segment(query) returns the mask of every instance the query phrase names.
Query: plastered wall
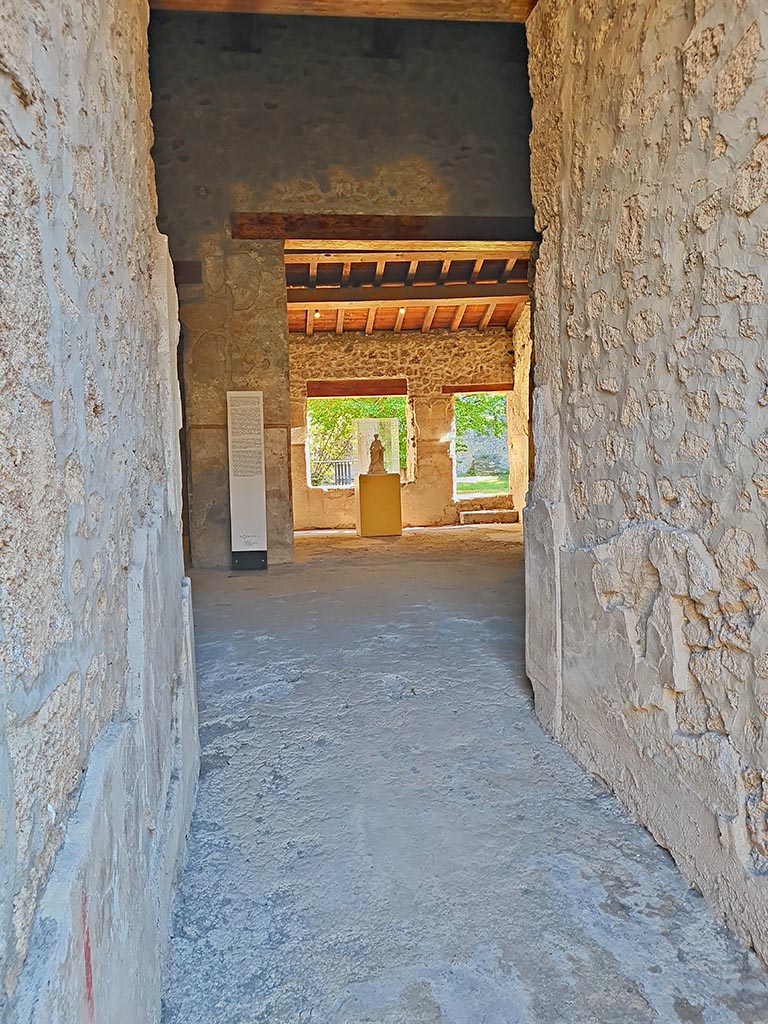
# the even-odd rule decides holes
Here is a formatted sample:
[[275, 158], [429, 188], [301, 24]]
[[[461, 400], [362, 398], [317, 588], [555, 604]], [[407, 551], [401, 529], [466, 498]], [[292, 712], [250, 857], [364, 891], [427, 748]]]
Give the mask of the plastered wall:
[[16, 1022], [108, 1021], [146, 1024], [159, 1018], [161, 953], [168, 924], [172, 883], [194, 797], [197, 757], [191, 613], [181, 554], [178, 435], [180, 408], [175, 368], [178, 328], [172, 272], [165, 240], [156, 231], [146, 48], [146, 8], [127, 0], [104, 3], [49, 0], [31, 5], [0, 2], [0, 656], [0, 1019]]
[[[453, 396], [443, 393], [443, 386], [477, 385], [515, 382], [516, 405], [512, 406], [514, 418], [510, 423], [510, 465], [527, 467], [528, 451], [527, 424], [528, 367], [525, 361], [530, 351], [529, 314], [527, 307], [515, 328], [514, 336], [505, 330], [414, 333], [375, 332], [370, 335], [350, 333], [340, 337], [334, 334], [292, 335], [289, 344], [294, 519], [297, 529], [355, 527], [355, 504], [353, 488], [320, 488], [308, 486], [306, 428], [307, 381], [368, 378], [407, 378], [415, 446], [414, 480], [404, 483], [401, 493], [404, 523], [408, 527], [458, 524], [460, 508], [512, 506], [509, 496], [456, 501], [454, 497], [454, 468], [451, 450], [454, 423]], [[517, 507], [521, 508], [528, 476], [524, 481], [518, 480]], [[517, 407], [525, 408], [525, 423], [518, 423]], [[517, 370], [516, 351], [522, 359], [521, 372]]]
[[539, 718], [586, 767], [603, 777], [738, 933], [768, 958], [768, 561], [766, 522], [768, 467], [768, 363], [765, 346], [768, 219], [765, 151], [768, 14], [757, 0], [685, 0], [605, 4], [590, 0], [540, 0], [528, 25], [534, 115], [532, 181], [537, 218], [544, 235], [536, 274], [534, 432], [537, 471], [526, 511], [527, 655]]
[[[530, 125], [523, 28], [476, 24], [392, 23], [403, 34], [391, 58], [376, 56], [373, 21], [349, 19], [255, 17], [157, 12], [152, 19], [150, 43], [160, 228], [168, 233], [173, 259], [203, 261], [203, 284], [180, 288], [188, 440], [191, 553], [195, 567], [230, 564], [226, 448], [225, 391], [237, 388], [264, 389], [268, 429], [267, 502], [270, 561], [287, 561], [292, 557], [289, 427], [288, 337], [281, 251], [268, 244], [231, 241], [229, 219], [231, 210], [277, 211], [313, 213], [531, 216], [527, 141]], [[423, 429], [442, 437], [446, 414], [430, 427], [423, 413]], [[251, 282], [233, 271], [233, 260], [250, 267]], [[440, 501], [449, 504], [448, 484]]]

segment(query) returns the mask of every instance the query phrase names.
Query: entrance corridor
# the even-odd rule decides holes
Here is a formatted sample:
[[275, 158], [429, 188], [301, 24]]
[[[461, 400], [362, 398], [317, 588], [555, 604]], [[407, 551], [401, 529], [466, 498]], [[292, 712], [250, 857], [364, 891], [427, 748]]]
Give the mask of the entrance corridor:
[[194, 585], [203, 762], [197, 808], [177, 897], [163, 1019], [166, 1024], [688, 1024], [767, 1024], [768, 972], [721, 927], [649, 834], [626, 819], [613, 799], [538, 727], [524, 673], [522, 535], [518, 525], [406, 532], [401, 540], [366, 541], [347, 535], [299, 537], [296, 563], [261, 574], [198, 573]]

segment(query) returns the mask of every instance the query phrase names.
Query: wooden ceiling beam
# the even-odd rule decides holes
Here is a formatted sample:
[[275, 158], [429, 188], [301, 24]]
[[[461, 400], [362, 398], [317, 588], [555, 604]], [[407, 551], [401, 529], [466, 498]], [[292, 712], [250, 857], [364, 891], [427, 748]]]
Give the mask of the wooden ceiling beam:
[[437, 310], [437, 306], [433, 306], [427, 309], [421, 328], [422, 333], [428, 333], [431, 328], [433, 320]]
[[315, 214], [294, 214], [279, 212], [244, 212], [230, 213], [232, 238], [243, 240], [314, 240], [323, 242], [322, 248], [330, 250], [334, 248], [329, 239], [346, 239], [359, 242], [369, 240], [411, 241], [415, 240], [452, 242], [457, 241], [537, 241], [539, 237], [535, 231], [532, 218], [518, 217], [377, 215]]
[[370, 335], [373, 331], [377, 307], [373, 306], [368, 311], [365, 328], [365, 334]]
[[468, 283], [475, 284], [477, 281], [484, 262], [483, 258], [478, 257], [475, 261]]
[[467, 303], [457, 306], [454, 316], [450, 325], [450, 332], [455, 332], [460, 326], [467, 308]]
[[485, 259], [506, 260], [512, 257], [519, 259], [529, 259], [533, 245], [532, 241], [452, 240], [448, 242], [444, 240], [340, 239], [285, 239], [285, 259], [287, 263], [307, 263], [310, 257], [317, 256], [321, 262], [375, 262], [379, 254], [385, 254], [388, 261], [408, 262], [412, 259], [438, 261], [446, 258], [455, 259], [473, 259], [481, 256]]
[[515, 258], [508, 258], [504, 268], [500, 276], [500, 283], [506, 282], [510, 277], [517, 261]]
[[345, 309], [341, 308], [337, 311], [336, 326], [336, 334], [342, 334], [344, 330]]
[[504, 285], [471, 286], [465, 285], [429, 286], [384, 286], [377, 288], [369, 286], [345, 288], [289, 288], [287, 292], [288, 310], [331, 310], [375, 307], [386, 308], [408, 305], [412, 308], [422, 308], [430, 306], [445, 307], [472, 304], [481, 304], [486, 300], [512, 299], [527, 300], [529, 293], [528, 282], [510, 282]]
[[224, 13], [285, 15], [303, 15], [337, 17], [376, 18], [453, 21], [499, 22], [503, 23], [524, 22], [535, 5], [536, 0], [475, 0], [470, 4], [463, 0], [352, 0], [149, 0], [152, 10]]
[[402, 327], [403, 321], [406, 311], [406, 307], [400, 307], [397, 314], [395, 322], [394, 329], [395, 333], [400, 333]]
[[526, 303], [522, 302], [515, 307], [506, 324], [506, 329], [511, 332], [519, 320]]
[[484, 312], [478, 326], [478, 330], [482, 332], [487, 328], [497, 307], [498, 303], [494, 302], [493, 303], [489, 303]]

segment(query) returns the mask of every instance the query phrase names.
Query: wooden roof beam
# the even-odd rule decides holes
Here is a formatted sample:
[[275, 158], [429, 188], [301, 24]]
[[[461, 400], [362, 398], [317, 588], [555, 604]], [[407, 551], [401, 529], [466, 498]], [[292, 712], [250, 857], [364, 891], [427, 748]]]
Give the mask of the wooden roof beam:
[[481, 332], [487, 328], [499, 303], [493, 302], [488, 304], [482, 316], [477, 329]]
[[342, 288], [289, 288], [287, 292], [288, 309], [313, 311], [363, 308], [388, 308], [406, 306], [421, 308], [430, 306], [445, 307], [482, 303], [486, 300], [515, 299], [526, 301], [529, 295], [528, 282], [510, 282], [504, 285], [469, 286], [465, 285], [429, 286], [384, 286], [377, 288], [369, 286]]
[[422, 333], [428, 333], [431, 329], [433, 320], [437, 310], [437, 306], [433, 306], [427, 309], [421, 328]]
[[535, 5], [536, 0], [475, 0], [470, 5], [463, 0], [389, 0], [385, 5], [379, 0], [149, 0], [152, 10], [176, 11], [219, 12], [246, 14], [303, 15], [338, 17], [409, 19], [420, 20], [494, 22], [506, 23], [524, 22]]
[[382, 253], [389, 262], [408, 262], [413, 259], [421, 261], [441, 261], [446, 258], [467, 260], [482, 257], [487, 260], [507, 260], [511, 253], [517, 259], [529, 259], [533, 245], [532, 241], [450, 240], [334, 239], [309, 239], [291, 238], [285, 240], [285, 263], [307, 265], [309, 259], [316, 256], [320, 262], [342, 263], [348, 260], [354, 263], [373, 263]]
[[453, 333], [460, 327], [467, 307], [467, 303], [457, 306], [455, 313], [450, 326], [450, 332]]
[[511, 332], [514, 328], [518, 321], [526, 304], [525, 302], [521, 302], [515, 308], [509, 318], [506, 325], [506, 329]]

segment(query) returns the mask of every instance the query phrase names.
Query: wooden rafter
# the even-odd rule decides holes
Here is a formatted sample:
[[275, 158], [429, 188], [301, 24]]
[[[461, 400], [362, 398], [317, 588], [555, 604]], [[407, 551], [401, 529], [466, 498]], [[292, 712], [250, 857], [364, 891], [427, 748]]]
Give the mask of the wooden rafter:
[[510, 316], [506, 324], [506, 328], [509, 332], [513, 330], [519, 319], [526, 304], [525, 302], [521, 302], [516, 307]]
[[399, 307], [395, 322], [394, 329], [395, 333], [400, 333], [402, 327], [403, 321], [406, 311], [406, 307]]
[[469, 280], [469, 284], [473, 284], [477, 282], [480, 272], [484, 263], [485, 262], [483, 258], [476, 258]]
[[304, 289], [306, 288], [289, 288], [287, 292], [288, 308], [300, 310], [349, 309], [364, 307], [386, 308], [397, 307], [409, 302], [412, 307], [453, 307], [486, 300], [513, 299], [526, 299], [530, 291], [526, 282], [510, 282], [504, 285], [471, 286], [463, 285], [398, 287], [396, 286]]
[[499, 279], [503, 282], [507, 281], [511, 275], [517, 260], [516, 258], [508, 258], [505, 265], [504, 269]]
[[436, 305], [427, 309], [422, 325], [422, 333], [428, 333], [431, 328], [437, 308]]
[[342, 334], [344, 329], [345, 308], [340, 308], [337, 313], [336, 324], [336, 334]]
[[370, 335], [373, 331], [377, 309], [377, 307], [373, 306], [368, 311], [366, 322], [365, 331], [365, 335]]
[[450, 331], [455, 332], [460, 326], [468, 305], [465, 303], [456, 307], [456, 311], [450, 325]]
[[475, 0], [470, 4], [463, 0], [388, 0], [384, 3], [379, 0], [149, 0], [152, 10], [179, 11], [198, 11], [282, 15], [310, 15], [317, 16], [455, 21], [500, 22], [508, 23], [525, 21], [537, 0]]
[[479, 331], [483, 331], [486, 330], [492, 318], [498, 304], [493, 302], [488, 304], [483, 314], [478, 327]]

